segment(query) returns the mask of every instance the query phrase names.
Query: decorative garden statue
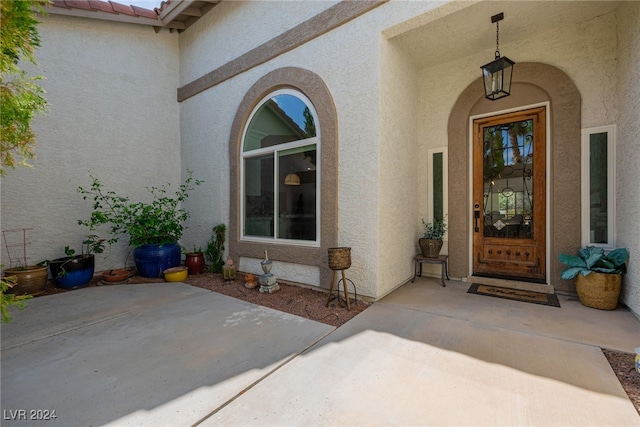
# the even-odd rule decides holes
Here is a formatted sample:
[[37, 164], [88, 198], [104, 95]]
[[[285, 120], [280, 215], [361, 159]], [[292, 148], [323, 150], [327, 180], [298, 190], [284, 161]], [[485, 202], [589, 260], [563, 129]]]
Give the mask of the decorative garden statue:
[[223, 266], [223, 276], [225, 281], [231, 281], [235, 280], [235, 275], [236, 271], [234, 262], [233, 261], [230, 256], [229, 256]]
[[270, 294], [281, 289], [278, 284], [275, 276], [270, 272], [272, 267], [272, 261], [268, 259], [268, 254], [265, 249], [265, 259], [261, 262], [261, 266], [264, 273], [259, 280], [261, 293], [268, 293]]

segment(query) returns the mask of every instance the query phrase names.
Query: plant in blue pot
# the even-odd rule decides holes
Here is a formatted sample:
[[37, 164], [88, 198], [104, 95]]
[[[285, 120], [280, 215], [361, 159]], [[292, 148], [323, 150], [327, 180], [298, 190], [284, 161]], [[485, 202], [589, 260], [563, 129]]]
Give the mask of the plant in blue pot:
[[95, 254], [103, 253], [106, 239], [99, 238], [97, 235], [89, 235], [83, 242], [81, 254], [76, 255], [75, 250], [66, 245], [65, 250], [65, 257], [42, 262], [48, 264], [52, 277], [56, 286], [67, 289], [80, 288], [86, 286], [93, 278], [95, 267]]
[[109, 244], [115, 243], [121, 235], [129, 235], [129, 245], [134, 247], [133, 255], [137, 271], [141, 276], [151, 278], [161, 277], [163, 270], [181, 265], [181, 250], [178, 242], [185, 230], [184, 222], [189, 218], [189, 214], [182, 206], [182, 202], [186, 200], [192, 190], [203, 182], [193, 178], [192, 171], [188, 170], [186, 180], [173, 195], [168, 192], [170, 184], [146, 188], [151, 195], [151, 200], [146, 202], [131, 201], [129, 197], [119, 195], [112, 191], [106, 190], [100, 180], [93, 175], [90, 188], [79, 187], [78, 191], [85, 200], [89, 199], [93, 201], [93, 211], [88, 220], [79, 220], [78, 224], [88, 226], [91, 231], [102, 225], [107, 225], [112, 236], [108, 241]]

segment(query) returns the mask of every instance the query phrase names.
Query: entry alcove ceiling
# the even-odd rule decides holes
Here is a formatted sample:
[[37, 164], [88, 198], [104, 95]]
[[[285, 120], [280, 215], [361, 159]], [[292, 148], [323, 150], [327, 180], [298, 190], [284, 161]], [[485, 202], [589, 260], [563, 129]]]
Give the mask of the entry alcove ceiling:
[[[495, 50], [496, 34], [496, 25], [491, 22], [491, 16], [504, 12], [504, 20], [499, 23], [501, 54], [518, 62], [517, 53], [509, 51], [507, 47], [510, 43], [531, 38], [537, 33], [543, 33], [558, 28], [588, 21], [597, 17], [610, 13], [619, 7], [620, 1], [515, 1], [454, 2], [445, 4], [429, 12], [386, 30], [384, 34], [406, 52], [420, 69], [426, 68], [480, 52]], [[489, 55], [486, 62], [490, 62], [494, 56]]]

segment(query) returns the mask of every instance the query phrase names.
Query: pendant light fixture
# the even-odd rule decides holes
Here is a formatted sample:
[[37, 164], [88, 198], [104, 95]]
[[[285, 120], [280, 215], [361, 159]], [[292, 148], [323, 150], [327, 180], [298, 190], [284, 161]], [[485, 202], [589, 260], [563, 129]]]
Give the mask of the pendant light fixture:
[[499, 47], [499, 21], [504, 20], [504, 14], [500, 13], [491, 17], [491, 22], [496, 24], [496, 43], [495, 60], [481, 67], [482, 71], [484, 86], [485, 98], [493, 101], [510, 95], [513, 69], [514, 62], [508, 58], [500, 56]]
[[289, 173], [285, 178], [285, 182], [284, 180], [285, 185], [296, 186], [300, 185], [300, 177], [295, 173]]

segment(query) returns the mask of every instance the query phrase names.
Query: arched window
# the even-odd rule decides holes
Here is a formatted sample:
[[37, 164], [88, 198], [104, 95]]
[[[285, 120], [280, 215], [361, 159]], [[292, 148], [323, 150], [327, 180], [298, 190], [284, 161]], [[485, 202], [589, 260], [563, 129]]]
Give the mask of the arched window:
[[241, 171], [242, 211], [241, 240], [280, 241], [298, 244], [318, 246], [320, 233], [320, 161], [320, 133], [316, 111], [307, 97], [295, 90], [281, 89], [270, 94], [259, 102], [251, 114], [242, 138]]

